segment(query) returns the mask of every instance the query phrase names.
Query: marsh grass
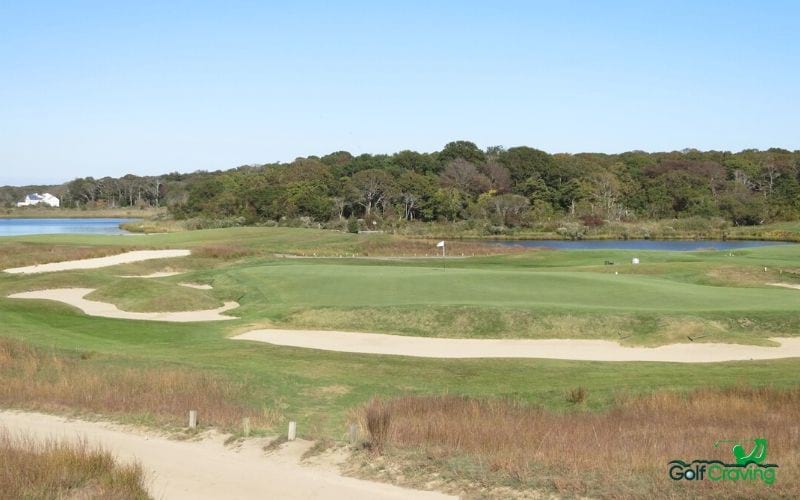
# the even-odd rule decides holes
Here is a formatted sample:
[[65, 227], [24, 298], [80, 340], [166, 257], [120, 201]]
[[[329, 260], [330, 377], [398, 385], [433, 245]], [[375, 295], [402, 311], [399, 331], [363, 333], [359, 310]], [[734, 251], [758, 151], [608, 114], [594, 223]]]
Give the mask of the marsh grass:
[[[433, 470], [450, 479], [464, 479], [486, 485], [512, 486], [518, 489], [537, 489], [568, 496], [594, 496], [606, 498], [670, 498], [713, 497], [717, 498], [800, 497], [800, 388], [788, 389], [738, 387], [725, 389], [701, 389], [689, 393], [659, 392], [643, 397], [619, 399], [613, 408], [605, 412], [578, 411], [558, 413], [524, 405], [510, 400], [490, 399], [482, 400], [455, 396], [403, 397], [378, 402], [373, 401], [362, 410], [362, 423], [370, 433], [369, 419], [377, 407], [387, 414], [388, 429], [369, 439], [385, 443], [385, 461], [399, 461], [405, 477], [414, 476], [414, 470]], [[779, 465], [775, 484], [767, 485], [759, 481], [674, 481], [667, 476], [667, 465], [670, 460], [719, 459], [729, 463], [733, 461], [729, 444], [714, 448], [714, 442], [723, 439], [741, 442], [748, 450], [757, 436], [769, 439], [768, 461]]]
[[98, 448], [90, 447], [85, 441], [71, 442], [51, 440], [42, 441], [23, 436], [14, 436], [0, 428], [0, 490], [3, 498], [48, 499], [52, 498], [125, 500], [150, 498], [144, 487], [144, 473], [138, 464], [118, 465], [111, 454]]
[[239, 402], [246, 399], [246, 387], [242, 384], [190, 369], [113, 367], [107, 364], [94, 353], [88, 352], [70, 354], [50, 352], [14, 340], [0, 339], [0, 405], [47, 411], [87, 413], [112, 416], [145, 424], [164, 425], [180, 428], [185, 427], [189, 409], [198, 410], [198, 424], [203, 427], [215, 426], [225, 430], [240, 428], [243, 417], [250, 417], [252, 429], [265, 429], [274, 424], [278, 417], [273, 411], [257, 409]]

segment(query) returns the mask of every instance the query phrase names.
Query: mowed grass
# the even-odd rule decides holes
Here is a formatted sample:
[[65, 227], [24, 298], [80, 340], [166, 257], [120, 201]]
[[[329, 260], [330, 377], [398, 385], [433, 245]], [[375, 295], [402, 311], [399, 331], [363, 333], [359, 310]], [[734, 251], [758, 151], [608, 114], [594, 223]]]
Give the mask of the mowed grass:
[[[198, 251], [193, 257], [161, 260], [103, 269], [24, 276], [0, 274], [0, 334], [58, 352], [95, 352], [99, 357], [93, 370], [138, 367], [144, 370], [167, 368], [198, 370], [224, 381], [236, 380], [246, 388], [233, 397], [247, 407], [275, 409], [278, 430], [287, 419], [299, 420], [301, 434], [341, 438], [349, 410], [375, 395], [436, 394], [448, 393], [478, 396], [504, 396], [562, 411], [569, 408], [564, 395], [579, 384], [589, 388], [588, 408], [606, 408], [620, 392], [645, 393], [655, 389], [686, 389], [734, 384], [790, 386], [798, 382], [798, 360], [688, 365], [645, 363], [591, 363], [537, 360], [437, 360], [325, 352], [230, 340], [225, 337], [252, 327], [281, 326], [370, 331], [433, 336], [607, 338], [648, 345], [687, 340], [762, 343], [770, 336], [796, 334], [800, 325], [795, 311], [800, 303], [800, 292], [751, 282], [714, 285], [701, 276], [722, 266], [746, 269], [800, 267], [800, 252], [795, 246], [746, 250], [731, 258], [722, 252], [573, 252], [535, 251], [518, 254], [449, 260], [444, 271], [440, 259], [275, 258], [275, 254], [334, 254], [357, 248], [374, 236], [280, 228], [240, 228], [133, 237], [50, 236], [15, 238], [0, 243], [0, 260], [9, 259], [8, 250], [53, 245], [110, 248], [192, 248]], [[237, 299], [241, 307], [229, 312], [241, 319], [221, 323], [173, 324], [93, 318], [55, 302], [4, 299], [11, 292], [66, 286], [97, 287], [96, 296], [130, 309], [190, 309]], [[172, 268], [187, 273], [155, 280], [118, 278], [122, 274], [143, 274]], [[177, 286], [181, 282], [212, 283], [214, 290], [193, 290]], [[643, 264], [603, 266], [604, 259], [627, 263], [636, 254]]]

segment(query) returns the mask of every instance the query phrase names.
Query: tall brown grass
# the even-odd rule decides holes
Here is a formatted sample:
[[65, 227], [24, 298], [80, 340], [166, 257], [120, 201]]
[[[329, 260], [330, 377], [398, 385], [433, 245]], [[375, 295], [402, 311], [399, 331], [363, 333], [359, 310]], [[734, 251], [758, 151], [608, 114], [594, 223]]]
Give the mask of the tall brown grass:
[[[723, 498], [800, 497], [800, 388], [786, 390], [740, 387], [727, 389], [705, 389], [685, 394], [661, 392], [645, 397], [620, 399], [611, 410], [604, 412], [581, 411], [558, 413], [531, 407], [507, 400], [480, 400], [454, 396], [428, 397], [404, 397], [381, 402], [390, 423], [385, 437], [370, 437], [385, 443], [385, 461], [397, 460], [407, 477], [417, 466], [429, 469], [433, 463], [440, 473], [490, 485], [511, 485], [518, 489], [539, 489], [562, 495], [584, 495], [608, 498], [682, 498], [703, 497]], [[670, 460], [718, 459], [729, 463], [734, 462], [729, 443], [714, 448], [715, 441], [723, 439], [739, 441], [749, 450], [757, 436], [769, 439], [768, 462], [779, 464], [775, 484], [767, 485], [759, 481], [674, 481], [668, 477], [667, 465]], [[364, 419], [378, 403], [373, 402], [363, 410]]]
[[14, 340], [0, 339], [0, 405], [59, 412], [69, 411], [118, 416], [156, 425], [186, 426], [188, 410], [197, 410], [199, 425], [229, 429], [239, 429], [243, 417], [249, 417], [254, 429], [270, 427], [277, 419], [272, 412], [251, 407], [244, 403], [247, 389], [243, 384], [190, 370], [173, 368], [151, 368], [143, 369], [120, 367], [97, 361], [91, 353], [51, 353]]
[[51, 498], [128, 500], [150, 498], [145, 489], [143, 471], [139, 465], [118, 465], [111, 454], [100, 449], [89, 447], [85, 441], [72, 442], [49, 440], [43, 441], [12, 435], [0, 428], [0, 495], [4, 498], [47, 499]]
[[218, 245], [209, 245], [197, 247], [192, 250], [192, 255], [195, 257], [200, 257], [227, 260], [232, 260], [254, 255], [257, 253], [254, 249], [249, 248], [238, 245], [226, 244], [220, 244]]

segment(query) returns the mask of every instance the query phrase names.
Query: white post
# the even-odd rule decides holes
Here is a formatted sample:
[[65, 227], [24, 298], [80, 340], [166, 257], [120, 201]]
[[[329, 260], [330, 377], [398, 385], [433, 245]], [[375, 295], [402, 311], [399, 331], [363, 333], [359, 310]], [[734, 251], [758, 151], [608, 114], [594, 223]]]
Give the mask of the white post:
[[250, 418], [248, 417], [244, 417], [242, 421], [243, 433], [244, 437], [249, 437], [250, 433]]
[[296, 438], [296, 422], [294, 421], [290, 421], [288, 425], [288, 433], [287, 437], [288, 441], [294, 441]]
[[190, 410], [189, 413], [189, 420], [188, 424], [190, 429], [196, 428], [197, 424], [197, 411], [195, 410]]
[[353, 446], [357, 443], [358, 437], [358, 427], [355, 423], [351, 423], [349, 427], [349, 440], [351, 445]]

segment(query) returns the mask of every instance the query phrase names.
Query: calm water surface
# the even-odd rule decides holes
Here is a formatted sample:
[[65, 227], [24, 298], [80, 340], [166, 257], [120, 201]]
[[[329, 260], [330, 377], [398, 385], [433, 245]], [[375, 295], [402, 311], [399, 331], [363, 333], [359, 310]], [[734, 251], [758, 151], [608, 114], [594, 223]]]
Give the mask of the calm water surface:
[[0, 236], [10, 236], [44, 234], [63, 234], [67, 233], [76, 234], [123, 234], [127, 232], [121, 229], [118, 225], [135, 220], [126, 218], [66, 218], [44, 219], [39, 218], [33, 219], [6, 219], [0, 218]]
[[784, 245], [792, 243], [769, 241], [693, 240], [579, 240], [575, 241], [553, 240], [498, 240], [491, 243], [503, 245], [519, 245], [527, 247], [539, 247], [559, 249], [608, 249], [641, 250], [688, 251], [711, 249], [718, 250], [730, 250], [765, 246]]

